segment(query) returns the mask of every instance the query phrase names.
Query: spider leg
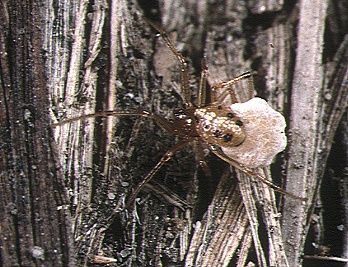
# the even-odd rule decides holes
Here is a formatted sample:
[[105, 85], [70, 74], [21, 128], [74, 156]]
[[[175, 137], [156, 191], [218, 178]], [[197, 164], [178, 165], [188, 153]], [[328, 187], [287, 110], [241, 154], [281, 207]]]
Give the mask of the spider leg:
[[252, 78], [252, 76], [251, 76], [247, 79], [248, 85], [248, 99], [252, 99], [254, 96], [254, 82]]
[[305, 201], [308, 199], [306, 198], [300, 197], [292, 193], [286, 191], [280, 187], [274, 184], [270, 181], [261, 175], [250, 168], [247, 167], [234, 160], [223, 153], [220, 149], [215, 146], [210, 146], [211, 149], [214, 154], [234, 167], [248, 175], [251, 176], [255, 177], [265, 184], [267, 185], [276, 191], [280, 193], [288, 196], [294, 199]]
[[52, 124], [53, 127], [55, 127], [81, 120], [82, 120], [95, 117], [108, 117], [112, 116], [119, 117], [127, 117], [136, 116], [148, 118], [152, 119], [161, 127], [170, 133], [174, 134], [175, 132], [174, 128], [172, 123], [166, 119], [154, 113], [149, 112], [145, 110], [143, 110], [135, 112], [124, 112], [112, 110], [108, 111], [102, 111], [94, 113], [89, 114], [85, 114], [83, 115], [70, 118], [57, 123]]
[[81, 116], [77, 116], [62, 120], [62, 121], [55, 123], [52, 124], [53, 127], [62, 126], [62, 125], [74, 122], [81, 120], [84, 120], [90, 118], [101, 117], [105, 117], [116, 116], [114, 117], [121, 116], [146, 116], [146, 114], [141, 114], [144, 112], [121, 112], [110, 110], [112, 111], [103, 111], [94, 113], [79, 115]]
[[[249, 71], [248, 71], [227, 82], [223, 82], [215, 84], [212, 87], [212, 102], [222, 103], [229, 94], [233, 103], [235, 103], [239, 102], [238, 99], [236, 92], [233, 89], [233, 85], [240, 81], [241, 80], [250, 78], [253, 74]], [[253, 92], [253, 88], [251, 80], [248, 84], [250, 98], [252, 98]], [[217, 94], [217, 90], [223, 90], [218, 96]]]
[[158, 25], [148, 20], [147, 21], [151, 27], [152, 27], [159, 32], [161, 36], [168, 48], [169, 48], [176, 58], [180, 65], [181, 70], [180, 77], [181, 90], [183, 94], [184, 98], [184, 104], [186, 108], [194, 106], [191, 102], [191, 94], [189, 88], [189, 75], [188, 66], [186, 61], [183, 55], [178, 51], [165, 31]]
[[[95, 117], [123, 116], [138, 116], [152, 119], [160, 126], [167, 131], [171, 133], [175, 134], [175, 130], [172, 123], [166, 119], [158, 115], [144, 110], [136, 112], [123, 112], [111, 110], [112, 111], [104, 111], [83, 115], [67, 119], [61, 122], [56, 123], [52, 125], [54, 127], [84, 119]], [[141, 190], [145, 184], [149, 182], [152, 178], [163, 165], [172, 158], [176, 151], [180, 150], [190, 142], [193, 140], [184, 140], [174, 146], [165, 153], [160, 160], [150, 172], [146, 175], [142, 181], [136, 188], [132, 194], [127, 202], [127, 206], [130, 207], [132, 206], [137, 195]]]
[[198, 97], [198, 107], [203, 107], [206, 101], [206, 88], [208, 72], [208, 68], [206, 62], [204, 57], [201, 63], [202, 70], [201, 75], [199, 86]]
[[146, 183], [148, 183], [163, 165], [171, 159], [175, 153], [176, 152], [181, 149], [189, 143], [190, 141], [186, 140], [188, 141], [183, 141], [177, 144], [171, 148], [164, 154], [160, 160], [152, 169], [142, 180], [137, 186], [135, 190], [132, 193], [127, 202], [127, 207], [131, 208], [134, 204], [136, 197]]
[[203, 171], [206, 177], [212, 177], [212, 174], [210, 169], [205, 159], [205, 157], [202, 145], [200, 141], [196, 141], [198, 142], [195, 142], [195, 146], [196, 156], [198, 160], [199, 164]]

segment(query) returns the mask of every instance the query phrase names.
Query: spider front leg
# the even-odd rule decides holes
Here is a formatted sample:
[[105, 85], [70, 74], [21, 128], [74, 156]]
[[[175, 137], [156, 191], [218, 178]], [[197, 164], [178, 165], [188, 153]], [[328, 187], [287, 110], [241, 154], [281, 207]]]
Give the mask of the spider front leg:
[[[154, 113], [143, 110], [136, 112], [125, 112], [110, 110], [112, 111], [102, 111], [70, 118], [61, 122], [56, 123], [51, 126], [55, 127], [60, 126], [64, 124], [71, 123], [76, 121], [90, 118], [95, 117], [111, 117], [109, 116], [124, 117], [135, 116], [148, 118], [152, 119], [162, 128], [168, 132], [172, 134], [176, 134], [177, 129], [173, 123], [162, 117]], [[181, 149], [189, 143], [192, 139], [187, 139], [177, 144], [166, 152], [160, 160], [153, 168], [143, 179], [140, 183], [132, 193], [127, 202], [127, 207], [131, 207], [134, 203], [136, 197], [146, 183], [148, 183], [163, 165], [172, 158], [175, 153], [176, 152]]]
[[171, 51], [174, 55], [180, 65], [180, 81], [181, 91], [183, 95], [184, 104], [186, 108], [191, 107], [193, 106], [191, 102], [191, 93], [189, 89], [189, 72], [187, 63], [185, 57], [178, 51], [165, 31], [158, 25], [148, 20], [149, 25], [159, 32], [162, 38], [167, 46]]
[[158, 125], [170, 133], [174, 133], [176, 131], [175, 130], [171, 122], [170, 122], [166, 119], [154, 113], [145, 110], [141, 110], [136, 112], [126, 112], [111, 110], [109, 111], [102, 111], [94, 113], [82, 115], [63, 120], [63, 121], [56, 123], [52, 124], [53, 127], [55, 127], [63, 125], [69, 123], [90, 118], [102, 117], [106, 118], [107, 117], [130, 117], [135, 116], [153, 119]]

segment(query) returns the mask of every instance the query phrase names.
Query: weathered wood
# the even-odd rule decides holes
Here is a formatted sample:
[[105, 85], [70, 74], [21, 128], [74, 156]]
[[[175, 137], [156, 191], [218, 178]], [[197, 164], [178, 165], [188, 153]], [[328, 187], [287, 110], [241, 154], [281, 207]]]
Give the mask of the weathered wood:
[[74, 266], [74, 258], [70, 215], [66, 189], [63, 175], [56, 162], [57, 156], [50, 127], [49, 114], [49, 97], [46, 78], [44, 46], [45, 4], [35, 2], [26, 4], [13, 1], [1, 2], [0, 13], [1, 18], [0, 31], [0, 47], [1, 60], [0, 75], [1, 79], [0, 88], [1, 140], [0, 159], [0, 266]]
[[322, 86], [324, 75], [322, 65], [324, 27], [327, 7], [327, 1], [307, 1], [305, 0], [300, 2], [299, 10], [300, 8], [297, 40], [298, 40], [295, 63], [294, 76], [292, 87], [289, 133], [289, 148], [288, 152], [291, 156], [287, 163], [287, 173], [292, 179], [288, 181], [286, 187], [288, 191], [297, 193], [308, 198], [307, 203], [299, 203], [296, 201], [287, 199], [284, 204], [284, 219], [283, 224], [284, 238], [286, 241], [287, 253], [291, 266], [297, 266], [301, 264], [302, 258], [301, 256], [303, 249], [308, 223], [308, 211], [313, 204], [316, 198], [316, 190], [319, 180], [315, 171], [317, 142], [318, 130], [317, 125], [320, 118], [319, 108], [322, 104], [321, 95]]
[[[347, 19], [344, 5], [335, 1], [288, 1], [274, 0], [252, 1], [149, 1], [117, 0], [109, 1], [48, 1], [42, 6], [34, 5], [29, 11], [14, 3], [2, 4], [1, 39], [1, 69], [1, 179], [1, 220], [1, 259], [4, 266], [42, 264], [51, 259], [48, 266], [73, 264], [71, 251], [75, 248], [79, 266], [92, 266], [97, 264], [141, 266], [300, 266], [303, 258], [305, 241], [312, 242], [307, 235], [326, 163], [338, 124], [347, 105], [347, 40], [344, 31]], [[123, 117], [102, 119], [90, 118], [61, 125], [53, 128], [58, 151], [55, 155], [48, 127], [54, 122], [100, 110], [149, 110], [170, 118], [174, 109], [182, 106], [178, 64], [162, 40], [144, 19], [154, 20], [164, 28], [177, 47], [187, 58], [190, 71], [192, 93], [196, 93], [202, 60], [205, 56], [209, 72], [209, 84], [228, 80], [250, 69], [254, 70], [256, 94], [268, 100], [272, 107], [284, 114], [290, 123], [288, 127], [289, 146], [270, 169], [257, 170], [277, 183], [283, 180], [287, 190], [309, 198], [305, 203], [278, 194], [261, 182], [232, 169], [225, 163], [209, 155], [207, 159], [213, 177], [205, 177], [195, 158], [196, 148], [192, 146], [177, 153], [140, 193], [134, 209], [125, 206], [125, 202], [135, 187], [168, 149], [177, 141], [148, 119]], [[43, 261], [41, 251], [53, 245], [53, 241], [60, 244], [60, 258], [46, 254]], [[72, 213], [73, 245], [71, 241], [69, 215], [66, 209], [53, 209], [68, 204]], [[245, 102], [248, 91], [242, 82], [237, 88], [239, 98]], [[37, 214], [30, 211], [39, 206], [40, 218], [50, 215], [51, 220], [35, 221]], [[69, 204], [65, 195], [62, 173], [69, 189]], [[15, 221], [16, 217], [29, 218], [26, 226]], [[31, 198], [42, 192], [53, 192], [39, 199]], [[31, 200], [27, 204], [16, 197], [23, 196]], [[31, 233], [18, 242], [18, 234]], [[46, 239], [37, 234], [44, 227]], [[32, 248], [31, 253], [21, 256], [27, 248]], [[55, 168], [58, 155], [61, 169]], [[45, 61], [40, 53], [45, 48]], [[18, 17], [19, 9], [25, 16]], [[325, 26], [326, 13], [329, 17]]]

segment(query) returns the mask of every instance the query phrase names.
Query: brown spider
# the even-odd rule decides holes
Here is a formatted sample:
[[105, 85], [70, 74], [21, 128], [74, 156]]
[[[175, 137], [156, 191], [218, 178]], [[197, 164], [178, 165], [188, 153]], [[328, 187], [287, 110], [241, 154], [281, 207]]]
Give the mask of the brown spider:
[[[159, 32], [167, 46], [175, 56], [180, 65], [180, 85], [183, 96], [184, 107], [174, 111], [172, 120], [168, 120], [160, 115], [144, 110], [134, 112], [108, 111], [103, 111], [71, 118], [53, 125], [56, 126], [86, 118], [93, 117], [122, 116], [138, 116], [152, 119], [160, 126], [168, 132], [178, 137], [180, 141], [166, 152], [159, 161], [143, 179], [129, 197], [127, 206], [133, 205], [136, 197], [145, 184], [149, 182], [161, 167], [172, 158], [175, 153], [190, 143], [196, 143], [199, 162], [204, 170], [208, 169], [204, 159], [203, 145], [209, 148], [212, 153], [246, 174], [257, 178], [275, 190], [296, 199], [306, 200], [288, 192], [275, 185], [257, 172], [254, 168], [268, 166], [276, 154], [284, 150], [286, 145], [286, 139], [284, 131], [286, 124], [283, 116], [268, 105], [265, 100], [253, 96], [253, 88], [251, 84], [252, 72], [247, 72], [229, 81], [215, 84], [211, 87], [211, 102], [206, 105], [206, 87], [208, 71], [204, 63], [200, 81], [197, 104], [191, 103], [191, 94], [189, 88], [189, 73], [187, 63], [182, 54], [177, 50], [168, 36], [159, 26], [149, 22], [149, 24]], [[244, 79], [249, 79], [249, 96], [250, 100], [244, 103], [238, 103], [237, 96], [233, 88], [235, 84]], [[224, 102], [229, 95], [233, 104], [228, 106]]]

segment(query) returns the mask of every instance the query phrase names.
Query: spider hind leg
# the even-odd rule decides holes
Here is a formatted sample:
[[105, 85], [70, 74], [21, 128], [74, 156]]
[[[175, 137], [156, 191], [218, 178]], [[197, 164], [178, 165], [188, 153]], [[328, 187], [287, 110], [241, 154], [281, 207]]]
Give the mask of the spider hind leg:
[[285, 191], [285, 190], [278, 186], [274, 184], [269, 180], [265, 177], [258, 173], [252, 169], [245, 166], [239, 163], [226, 155], [221, 151], [214, 146], [210, 148], [216, 156], [227, 162], [232, 166], [246, 174], [246, 175], [254, 177], [274, 190], [282, 194], [301, 201], [306, 201], [307, 199], [303, 197], [298, 196], [290, 192]]

